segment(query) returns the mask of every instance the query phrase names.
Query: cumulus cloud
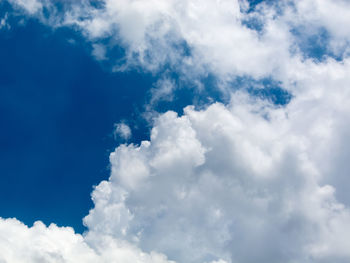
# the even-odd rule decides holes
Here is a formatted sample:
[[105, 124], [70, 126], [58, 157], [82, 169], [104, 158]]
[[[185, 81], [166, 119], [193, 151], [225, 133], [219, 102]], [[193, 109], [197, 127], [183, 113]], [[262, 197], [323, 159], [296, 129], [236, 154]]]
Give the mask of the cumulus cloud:
[[72, 228], [60, 228], [53, 224], [47, 227], [42, 223], [38, 221], [30, 228], [15, 219], [0, 219], [0, 231], [1, 235], [0, 242], [0, 262], [46, 262], [76, 262], [80, 261], [87, 262], [96, 262], [97, 255], [93, 250], [86, 245], [81, 235], [75, 234]]
[[[143, 141], [140, 145], [122, 144], [110, 155], [111, 177], [97, 185], [92, 194], [94, 206], [83, 220], [89, 231], [80, 236], [70, 228], [61, 228], [54, 225], [47, 227], [40, 222], [28, 227], [14, 219], [0, 219], [0, 259], [5, 262], [20, 262], [25, 258], [29, 262], [177, 262], [182, 263], [299, 262], [304, 263], [349, 262], [350, 210], [349, 179], [350, 89], [350, 60], [347, 54], [349, 37], [348, 28], [335, 25], [347, 24], [349, 3], [343, 0], [329, 1], [280, 1], [271, 5], [263, 3], [250, 12], [248, 1], [125, 1], [104, 0], [102, 6], [92, 7], [85, 1], [72, 5], [71, 10], [63, 14], [59, 25], [75, 25], [93, 44], [95, 57], [106, 58], [106, 48], [94, 42], [109, 37], [126, 49], [127, 67], [138, 65], [149, 71], [157, 71], [165, 64], [177, 73], [190, 78], [200, 75], [214, 74], [226, 88], [236, 76], [246, 76], [256, 79], [270, 77], [281, 83], [281, 87], [293, 95], [292, 101], [282, 107], [257, 98], [246, 92], [229, 90], [231, 101], [228, 105], [215, 103], [202, 110], [186, 107], [182, 116], [170, 111], [159, 116], [155, 120], [149, 141]], [[302, 52], [300, 37], [309, 38], [323, 28], [329, 36], [323, 43], [331, 53], [325, 53], [325, 59], [319, 61]], [[157, 83], [158, 90], [152, 91], [154, 101], [170, 97], [176, 86], [171, 79], [163, 77]], [[47, 5], [44, 1], [10, 1], [34, 14]], [[126, 140], [132, 133], [127, 125], [121, 123], [116, 126], [116, 132]], [[116, 70], [122, 70], [126, 66], [117, 65]], [[294, 31], [303, 32], [299, 37]]]
[[[83, 220], [90, 230], [82, 236], [75, 234], [71, 228], [45, 227], [40, 222], [29, 228], [15, 220], [1, 220], [2, 257], [9, 262], [16, 262], [18, 256], [37, 262], [44, 259], [48, 262], [74, 262], [86, 258], [86, 262], [154, 262], [167, 262], [165, 256], [177, 262], [255, 262], [259, 260], [263, 262], [347, 262], [350, 257], [348, 245], [350, 212], [347, 205], [335, 199], [335, 187], [321, 182], [327, 178], [323, 167], [328, 164], [333, 177], [337, 177], [334, 171], [339, 168], [331, 164], [327, 154], [330, 145], [334, 144], [334, 128], [344, 124], [344, 116], [348, 116], [349, 108], [346, 104], [324, 103], [330, 96], [301, 96], [292, 101], [286, 108], [279, 108], [264, 101], [254, 100], [244, 93], [233, 94], [231, 105], [214, 104], [200, 111], [188, 106], [183, 117], [170, 111], [160, 116], [156, 121], [149, 141], [142, 142], [140, 146], [132, 145], [120, 145], [111, 156], [112, 171], [110, 179], [99, 184], [92, 195], [95, 206]], [[343, 78], [323, 71], [317, 66], [309, 71], [303, 82], [314, 81], [316, 76], [325, 74], [330, 86], [347, 80], [347, 67], [342, 65]], [[315, 115], [323, 110], [324, 106], [330, 114]], [[346, 142], [348, 137], [340, 137], [335, 139]], [[337, 90], [331, 90], [337, 99]], [[344, 102], [349, 98], [341, 95]], [[307, 103], [311, 108], [306, 111]]]
[[84, 236], [79, 234], [75, 234], [73, 229], [68, 227], [58, 227], [53, 224], [47, 227], [39, 221], [35, 222], [33, 226], [29, 228], [15, 219], [0, 219], [0, 262], [6, 262], [17, 263], [24, 261], [30, 263], [46, 262], [55, 263], [60, 262], [68, 263], [79, 262], [96, 263], [119, 262], [132, 263], [136, 262], [145, 263], [173, 263], [167, 260], [165, 256], [154, 252], [148, 254], [144, 253], [137, 248], [124, 241], [113, 239], [112, 238], [91, 232]]
[[[332, 120], [337, 123], [344, 123], [344, 118], [335, 118], [337, 109], [329, 108], [330, 116], [316, 118], [314, 114], [325, 105], [309, 98], [317, 110], [308, 112], [300, 111], [299, 106], [306, 101], [297, 99], [285, 108], [277, 108], [262, 101], [252, 101], [247, 94], [234, 94], [231, 105], [213, 104], [207, 110], [198, 111], [191, 107], [186, 108], [184, 116], [179, 117], [173, 111], [160, 116], [153, 129], [150, 142], [145, 141], [140, 146], [130, 145], [119, 146], [111, 156], [112, 172], [110, 179], [97, 186], [93, 194], [95, 207], [84, 220], [89, 229], [119, 238], [123, 238], [147, 251], [154, 249], [179, 262], [207, 262], [211, 260], [224, 260], [231, 262], [328, 262], [333, 259], [337, 262], [346, 262], [350, 257], [347, 246], [348, 242], [350, 213], [348, 207], [336, 199], [334, 187], [323, 182], [326, 176], [322, 166], [329, 162], [327, 157], [328, 147], [334, 143], [333, 132], [329, 132], [330, 126], [320, 127], [320, 121], [325, 124]], [[338, 176], [332, 170], [332, 177]], [[346, 136], [340, 139], [346, 142]]]

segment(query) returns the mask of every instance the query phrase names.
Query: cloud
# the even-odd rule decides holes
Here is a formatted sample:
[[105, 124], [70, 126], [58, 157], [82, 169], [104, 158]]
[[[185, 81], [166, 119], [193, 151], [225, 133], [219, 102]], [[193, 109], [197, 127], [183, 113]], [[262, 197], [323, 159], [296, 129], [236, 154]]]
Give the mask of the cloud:
[[[10, 2], [25, 9], [31, 14], [40, 18], [42, 22], [54, 27], [69, 26], [81, 31], [92, 44], [93, 55], [104, 60], [106, 52], [115, 45], [125, 48], [125, 59], [109, 57], [115, 63], [114, 70], [122, 71], [140, 66], [144, 69], [155, 73], [163, 70], [163, 66], [170, 66], [172, 70], [189, 79], [205, 76], [210, 73], [226, 81], [236, 77], [248, 75], [257, 79], [271, 76], [277, 80], [286, 75], [290, 67], [304, 59], [303, 54], [307, 58], [315, 56], [347, 56], [348, 31], [346, 26], [347, 22], [349, 3], [343, 0], [303, 1], [274, 1], [272, 4], [264, 0], [250, 11], [248, 1], [229, 0], [219, 1], [204, 1], [192, 0], [181, 2], [171, 0], [166, 2], [157, 0], [138, 1], [124, 1], [104, 0], [93, 5], [86, 0], [63, 2], [63, 13], [54, 3], [41, 0], [11, 0]], [[306, 45], [315, 45], [314, 39], [319, 33], [324, 30], [324, 38], [317, 43], [321, 54], [305, 53]], [[108, 40], [105, 47], [100, 40]], [[46, 10], [45, 15], [40, 10]]]
[[[337, 106], [328, 109], [330, 115], [315, 116], [325, 105], [321, 99], [307, 98], [308, 103], [313, 103], [314, 111], [299, 110], [306, 98], [292, 102], [285, 108], [277, 108], [262, 101], [253, 101], [247, 94], [234, 94], [231, 105], [213, 104], [207, 110], [198, 111], [191, 107], [186, 108], [184, 116], [179, 117], [171, 111], [159, 117], [152, 131], [150, 143], [146, 141], [139, 145], [119, 146], [111, 156], [112, 172], [110, 179], [101, 183], [93, 193], [95, 207], [84, 220], [90, 230], [119, 238], [125, 239], [147, 251], [156, 250], [179, 262], [205, 262], [222, 259], [228, 262], [316, 262], [329, 262], [332, 258], [337, 262], [346, 262], [350, 257], [347, 246], [350, 230], [347, 223], [350, 218], [349, 208], [336, 199], [334, 187], [323, 182], [325, 175], [321, 166], [329, 162], [327, 155], [328, 148], [335, 140], [329, 126], [320, 127], [320, 122], [326, 124], [331, 119], [342, 124], [346, 119], [338, 118]], [[342, 142], [347, 142], [346, 137], [341, 137]], [[313, 75], [307, 81], [313, 81]], [[331, 177], [338, 177], [333, 172]]]
[[104, 46], [100, 44], [93, 44], [92, 47], [93, 47], [92, 54], [97, 60], [106, 60], [106, 50], [105, 46]]
[[[71, 23], [79, 26], [91, 40], [109, 37], [117, 38], [119, 42], [127, 51], [127, 60], [130, 65], [140, 64], [146, 69], [152, 71], [158, 70], [164, 64], [169, 63], [180, 71], [203, 71], [205, 66], [217, 74], [251, 74], [256, 77], [260, 77], [270, 73], [279, 65], [277, 60], [288, 56], [288, 30], [276, 23], [270, 23], [266, 27], [266, 32], [262, 37], [256, 31], [244, 26], [241, 22], [245, 15], [240, 10], [239, 1], [189, 1], [181, 3], [174, 1], [110, 1], [106, 0], [103, 8], [95, 11], [90, 19], [81, 20], [73, 15], [68, 16]], [[187, 49], [187, 45], [192, 54], [185, 59]]]
[[3, 16], [4, 17], [0, 19], [0, 30], [5, 28], [6, 29], [10, 29], [11, 27], [9, 23], [8, 22], [8, 13], [4, 13], [6, 14]]
[[8, 0], [8, 2], [12, 4], [16, 7], [17, 7], [21, 8], [27, 12], [32, 15], [37, 13], [41, 11], [43, 7], [43, 5], [42, 1], [38, 0]]
[[96, 263], [119, 262], [132, 263], [136, 262], [145, 263], [171, 263], [165, 256], [154, 252], [147, 254], [140, 251], [140, 250], [124, 241], [118, 241], [107, 236], [97, 235], [90, 231], [85, 237], [74, 233], [73, 229], [68, 227], [58, 227], [53, 224], [47, 227], [39, 221], [35, 222], [33, 226], [29, 228], [15, 219], [0, 219], [0, 262], [6, 262], [17, 263], [25, 261], [29, 263], [48, 262], [56, 263], [61, 262], [68, 263], [79, 262]]
[[153, 89], [151, 89], [151, 93], [150, 106], [152, 106], [158, 102], [161, 101], [172, 101], [173, 99], [173, 93], [176, 88], [176, 83], [170, 78], [163, 78], [159, 80], [158, 80]]
[[[82, 236], [77, 234], [70, 228], [46, 227], [38, 221], [31, 229], [14, 219], [2, 220], [0, 224], [1, 256], [4, 261], [14, 262], [26, 259], [31, 262], [77, 262], [167, 262], [166, 257], [177, 262], [255, 262], [259, 260], [263, 262], [347, 262], [350, 256], [347, 246], [350, 230], [348, 225], [350, 214], [348, 206], [336, 199], [334, 186], [323, 183], [327, 178], [325, 166], [335, 179], [339, 175], [333, 172], [342, 169], [347, 172], [347, 163], [342, 167], [334, 166], [328, 155], [328, 149], [336, 141], [347, 142], [346, 132], [337, 130], [338, 126], [349, 127], [349, 105], [342, 103], [349, 99], [344, 90], [348, 81], [349, 64], [331, 61], [323, 65], [312, 65], [300, 80], [299, 86], [319, 83], [319, 90], [304, 88], [300, 95], [283, 108], [252, 98], [247, 94], [240, 92], [233, 94], [231, 103], [226, 106], [218, 102], [201, 111], [188, 106], [183, 117], [169, 111], [157, 119], [152, 130], [150, 141], [145, 141], [140, 145], [120, 145], [110, 157], [112, 169], [110, 180], [101, 182], [94, 190], [92, 196], [95, 206], [84, 220], [89, 230]], [[331, 86], [337, 87], [331, 91], [327, 92]]]
[[0, 262], [9, 262], [13, 263], [20, 262], [80, 262], [96, 262], [97, 256], [95, 252], [85, 244], [82, 236], [75, 234], [72, 228], [60, 228], [53, 224], [47, 227], [41, 222], [36, 222], [30, 229], [22, 223], [15, 219], [0, 219]]
[[130, 127], [126, 124], [122, 122], [115, 124], [114, 138], [118, 136], [125, 140], [127, 140], [131, 137], [132, 133]]
[[[101, 8], [95, 9], [86, 6], [74, 9], [65, 15], [64, 24], [77, 25], [91, 41], [108, 38], [115, 39], [117, 43], [125, 48], [126, 54], [127, 67], [142, 65], [144, 69], [152, 71], [160, 71], [165, 64], [170, 64], [173, 69], [188, 77], [210, 72], [225, 79], [229, 77], [249, 75], [255, 78], [261, 78], [271, 75], [277, 79], [288, 70], [288, 65], [300, 59], [300, 51], [305, 43], [300, 41], [301, 38], [311, 39], [323, 29], [329, 37], [324, 43], [318, 44], [327, 51], [324, 55], [347, 56], [348, 31], [346, 26], [338, 27], [347, 24], [349, 5], [347, 1], [340, 0], [334, 1], [280, 1], [273, 4], [268, 4], [264, 1], [248, 13], [247, 1], [198, 1], [194, 0], [178, 3], [178, 1], [118, 1], [106, 0]], [[259, 27], [254, 27], [252, 21], [258, 21]], [[292, 32], [302, 32], [298, 36]]]
[[[173, 70], [190, 75], [206, 74], [208, 70], [218, 75], [250, 74], [258, 78], [271, 73], [281, 66], [281, 60], [289, 56], [288, 52], [290, 36], [288, 26], [277, 22], [271, 18], [276, 12], [273, 8], [267, 9], [264, 14], [260, 16], [265, 26], [264, 35], [242, 24], [247, 15], [240, 11], [243, 7], [238, 0], [232, 1], [226, 0], [218, 2], [193, 0], [184, 2], [151, 0], [145, 1], [122, 1], [104, 0], [98, 7], [88, 4], [88, 1], [79, 1], [66, 4], [65, 12], [59, 12], [53, 3], [38, 0], [26, 2], [11, 0], [16, 6], [20, 6], [41, 19], [45, 23], [49, 24], [54, 27], [65, 26], [71, 26], [82, 31], [91, 42], [107, 39], [113, 40], [117, 45], [124, 47], [126, 54], [126, 65], [116, 65], [114, 70], [120, 70], [141, 65], [145, 70], [157, 72], [166, 64], [171, 66]], [[48, 16], [38, 12], [39, 6], [50, 11]], [[99, 50], [102, 44], [98, 44]], [[95, 47], [92, 52], [96, 53]]]

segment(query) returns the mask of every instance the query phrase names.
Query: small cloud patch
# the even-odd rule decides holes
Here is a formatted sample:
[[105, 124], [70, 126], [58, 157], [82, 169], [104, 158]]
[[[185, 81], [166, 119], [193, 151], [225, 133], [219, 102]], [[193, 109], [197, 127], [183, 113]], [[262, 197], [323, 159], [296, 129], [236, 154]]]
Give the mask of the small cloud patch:
[[129, 140], [132, 134], [130, 127], [126, 124], [122, 122], [119, 123], [115, 124], [114, 127], [115, 127], [114, 132], [113, 134], [115, 139], [120, 138], [124, 140]]

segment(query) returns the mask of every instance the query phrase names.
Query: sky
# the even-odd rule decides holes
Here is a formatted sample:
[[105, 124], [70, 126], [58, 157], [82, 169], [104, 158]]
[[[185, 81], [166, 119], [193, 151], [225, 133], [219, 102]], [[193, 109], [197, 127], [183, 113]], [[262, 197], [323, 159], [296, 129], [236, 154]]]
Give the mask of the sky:
[[24, 262], [213, 263], [285, 262], [290, 263], [344, 263], [350, 261], [350, 174], [350, 103], [350, 2], [346, 0], [223, 0], [219, 1], [209, 0], [88, 0], [66, 1], [26, 0], [0, 0], [0, 263]]

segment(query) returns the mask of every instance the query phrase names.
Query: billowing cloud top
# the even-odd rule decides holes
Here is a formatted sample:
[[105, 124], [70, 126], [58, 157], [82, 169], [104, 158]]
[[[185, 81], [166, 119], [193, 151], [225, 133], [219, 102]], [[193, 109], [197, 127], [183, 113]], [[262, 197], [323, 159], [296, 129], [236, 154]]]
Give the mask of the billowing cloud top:
[[[93, 55], [99, 60], [114, 59], [108, 52], [115, 44], [125, 48], [125, 59], [115, 64], [114, 70], [126, 70], [131, 67], [139, 67], [146, 71], [161, 72], [165, 66], [186, 79], [191, 79], [201, 90], [200, 77], [212, 74], [217, 80], [217, 88], [231, 98], [229, 104], [214, 103], [200, 110], [188, 105], [181, 117], [171, 110], [155, 118], [149, 141], [143, 141], [140, 145], [128, 144], [121, 145], [110, 155], [111, 173], [109, 180], [101, 182], [92, 193], [94, 207], [83, 220], [89, 230], [82, 235], [77, 234], [70, 228], [60, 228], [53, 224], [48, 227], [37, 221], [31, 228], [14, 219], [0, 219], [0, 262], [118, 262], [163, 263], [167, 262], [190, 263], [293, 262], [309, 263], [338, 262], [350, 262], [350, 195], [347, 188], [349, 183], [350, 121], [350, 71], [349, 42], [350, 2], [343, 0], [310, 0], [266, 2], [251, 8], [247, 1], [211, 1], [104, 0], [93, 4], [87, 1], [64, 3], [66, 12], [58, 12], [55, 3], [36, 0], [10, 0], [14, 6], [54, 27], [66, 26], [81, 30], [93, 47]], [[238, 77], [259, 81], [264, 78], [274, 79], [292, 98], [286, 105], [280, 106], [252, 95], [244, 89], [233, 89], [231, 83]], [[157, 82], [154, 99], [170, 96], [176, 86], [171, 80], [164, 78]], [[116, 131], [127, 140], [131, 135], [131, 129], [121, 122]], [[43, 9], [51, 12], [49, 16], [43, 16]], [[314, 46], [323, 47], [316, 52]]]

